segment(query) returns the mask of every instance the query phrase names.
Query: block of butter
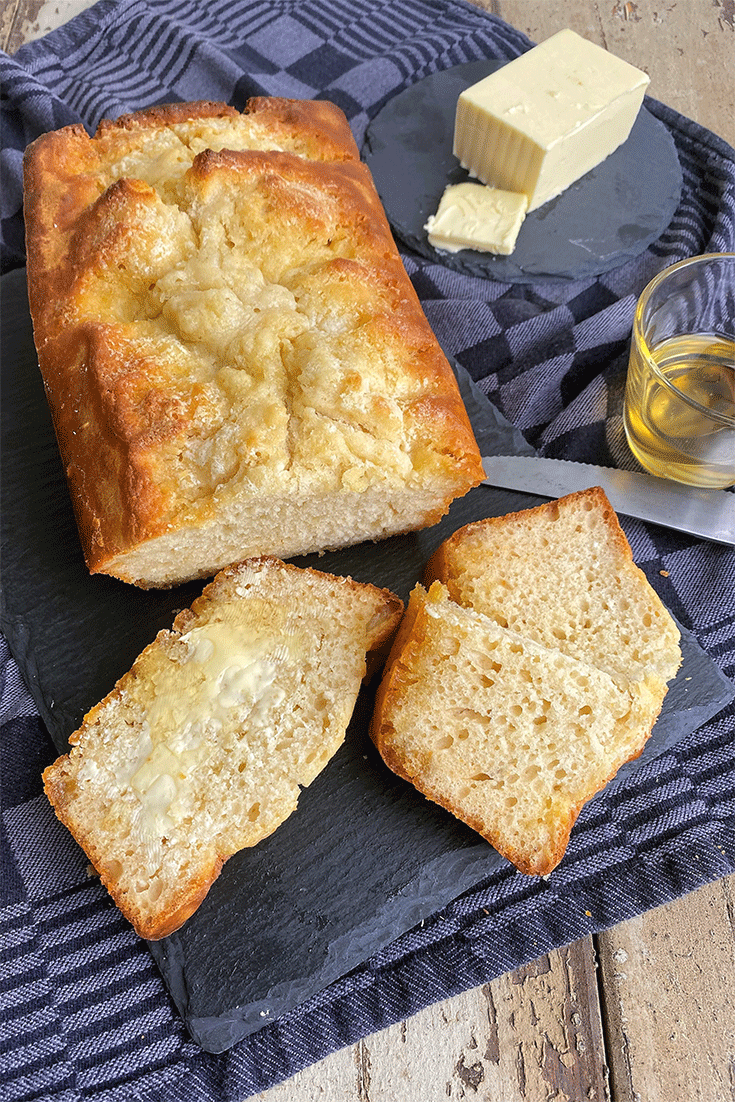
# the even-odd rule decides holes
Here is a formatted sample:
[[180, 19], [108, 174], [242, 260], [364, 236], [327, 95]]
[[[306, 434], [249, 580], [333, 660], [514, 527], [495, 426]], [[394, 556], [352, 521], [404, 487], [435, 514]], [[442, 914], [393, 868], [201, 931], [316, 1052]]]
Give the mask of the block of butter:
[[455, 252], [464, 248], [504, 255], [512, 254], [528, 205], [527, 195], [502, 190], [471, 182], [465, 182], [445, 188], [436, 213], [429, 218], [425, 226], [430, 244], [436, 248], [449, 252]]
[[627, 139], [640, 109], [649, 80], [647, 74], [566, 28], [462, 92], [457, 102], [453, 152], [470, 174], [493, 187], [527, 194], [529, 212], [554, 197], [601, 162]]

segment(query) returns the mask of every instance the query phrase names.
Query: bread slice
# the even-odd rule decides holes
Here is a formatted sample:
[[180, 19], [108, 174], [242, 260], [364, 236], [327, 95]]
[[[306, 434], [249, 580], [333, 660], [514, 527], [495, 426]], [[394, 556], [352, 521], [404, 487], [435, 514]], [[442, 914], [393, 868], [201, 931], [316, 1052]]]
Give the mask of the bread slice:
[[583, 805], [629, 760], [641, 753], [661, 705], [655, 678], [622, 683], [600, 668], [543, 645], [502, 626], [486, 614], [456, 604], [442, 584], [435, 581], [427, 592], [419, 585], [412, 593], [378, 691], [371, 730], [373, 740], [387, 765], [428, 797], [471, 826], [525, 874], [547, 875], [563, 857], [572, 827]]
[[594, 487], [524, 511], [481, 520], [461, 528], [441, 545], [427, 565], [425, 582], [443, 581], [454, 601], [488, 615], [495, 622], [537, 642], [607, 671], [618, 680], [633, 682], [656, 676], [662, 697], [681, 662], [680, 633], [671, 616], [641, 570], [633, 561], [631, 549], [616, 515], [602, 489]]
[[427, 565], [424, 587], [413, 591], [378, 691], [371, 733], [388, 766], [475, 829], [524, 873], [547, 874], [561, 861], [573, 825], [583, 805], [644, 747], [681, 660], [678, 627], [632, 558], [630, 546], [602, 489], [596, 487], [525, 511], [475, 522], [458, 530], [439, 547]]
[[269, 559], [248, 561], [222, 571], [191, 606], [176, 616], [172, 631], [161, 631], [103, 701], [91, 710], [71, 740], [73, 749], [44, 771], [44, 787], [57, 815], [84, 849], [121, 911], [143, 937], [156, 940], [173, 932], [197, 909], [229, 855], [270, 835], [296, 808], [300, 790], [316, 777], [342, 743], [366, 669], [366, 655], [388, 644], [400, 619], [403, 603], [387, 590]]
[[479, 452], [454, 378], [403, 266], [369, 172], [361, 162], [345, 115], [333, 103], [262, 98], [251, 99], [243, 114], [221, 103], [173, 104], [102, 123], [93, 138], [77, 125], [44, 135], [27, 149], [24, 166], [29, 295], [38, 355], [88, 567], [146, 588], [211, 576], [228, 563], [261, 554], [287, 558], [426, 527], [440, 519], [452, 501], [484, 478]]

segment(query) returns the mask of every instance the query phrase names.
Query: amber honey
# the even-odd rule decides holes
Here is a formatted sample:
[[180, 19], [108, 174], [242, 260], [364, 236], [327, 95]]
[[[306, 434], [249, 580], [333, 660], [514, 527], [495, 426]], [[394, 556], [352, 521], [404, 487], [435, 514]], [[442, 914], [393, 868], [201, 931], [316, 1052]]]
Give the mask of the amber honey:
[[625, 430], [631, 450], [646, 469], [659, 476], [703, 487], [725, 487], [735, 484], [735, 339], [714, 333], [695, 333], [671, 337], [652, 350], [634, 341], [631, 351], [624, 414]]

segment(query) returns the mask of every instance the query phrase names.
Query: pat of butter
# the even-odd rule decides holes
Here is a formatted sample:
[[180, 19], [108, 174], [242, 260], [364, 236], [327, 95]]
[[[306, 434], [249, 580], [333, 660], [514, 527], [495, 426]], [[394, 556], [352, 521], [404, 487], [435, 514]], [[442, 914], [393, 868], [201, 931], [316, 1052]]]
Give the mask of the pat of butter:
[[529, 212], [556, 196], [604, 160], [629, 137], [650, 79], [645, 73], [569, 30], [563, 30], [461, 93], [457, 103], [453, 150], [463, 167], [487, 185], [527, 195]]
[[430, 245], [452, 253], [466, 248], [504, 255], [512, 254], [528, 205], [527, 197], [523, 194], [505, 191], [470, 182], [448, 186], [443, 194], [436, 214], [430, 217], [425, 225]]
[[212, 622], [191, 630], [181, 638], [188, 648], [187, 659], [180, 664], [169, 664], [147, 709], [147, 718], [153, 744], [160, 740], [160, 732], [175, 731], [182, 740], [182, 750], [203, 734], [207, 726], [220, 727], [227, 719], [231, 709], [245, 706], [250, 712], [273, 682], [277, 669], [273, 656], [276, 644], [268, 634], [243, 639], [242, 634], [225, 622]]
[[247, 639], [227, 622], [213, 622], [194, 628], [181, 638], [187, 649], [183, 661], [166, 661], [155, 684], [155, 692], [146, 707], [146, 723], [137, 758], [129, 762], [123, 781], [129, 785], [140, 801], [142, 814], [139, 826], [151, 836], [165, 834], [184, 814], [187, 779], [204, 763], [207, 751], [207, 732], [220, 729], [232, 720], [236, 710], [239, 725], [258, 725], [268, 721], [269, 709], [279, 706], [286, 694], [275, 683], [279, 660], [286, 660], [288, 649], [268, 633], [252, 633]]

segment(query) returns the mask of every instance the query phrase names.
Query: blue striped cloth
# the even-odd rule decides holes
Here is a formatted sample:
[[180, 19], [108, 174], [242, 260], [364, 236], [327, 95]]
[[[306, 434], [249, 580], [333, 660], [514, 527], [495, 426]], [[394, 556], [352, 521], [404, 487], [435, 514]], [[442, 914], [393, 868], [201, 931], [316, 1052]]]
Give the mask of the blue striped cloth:
[[[0, 917], [0, 1064], [3, 1102], [159, 1099], [174, 1102], [241, 1100], [290, 1076], [308, 1064], [441, 998], [482, 983], [543, 953], [660, 904], [735, 870], [735, 711], [729, 706], [692, 735], [591, 802], [582, 814], [564, 862], [548, 880], [524, 878], [508, 866], [305, 1003], [218, 1056], [202, 1052], [188, 1037], [146, 947], [132, 932], [88, 870], [85, 857], [55, 819], [41, 789], [40, 772], [56, 756], [13, 659], [4, 645], [0, 657], [3, 752], [3, 896]], [[479, 58], [512, 58], [531, 45], [522, 34], [461, 0], [191, 0], [103, 0], [64, 27], [3, 60], [2, 242], [4, 272], [24, 263], [21, 193], [21, 150], [41, 132], [80, 120], [92, 130], [101, 118], [172, 100], [219, 99], [241, 106], [252, 94], [329, 98], [344, 108], [359, 144], [370, 120], [390, 97], [428, 73]], [[550, 455], [633, 468], [623, 435], [620, 411], [627, 345], [635, 297], [655, 272], [688, 254], [735, 250], [735, 152], [723, 141], [651, 99], [647, 108], [672, 131], [684, 174], [682, 201], [669, 228], [643, 256], [598, 279], [513, 287], [457, 273], [405, 252], [405, 265], [440, 340], [533, 446]], [[735, 677], [735, 552], [626, 520], [625, 527], [636, 558], [673, 612], [729, 678]]]

